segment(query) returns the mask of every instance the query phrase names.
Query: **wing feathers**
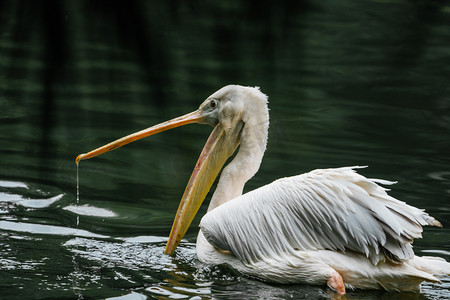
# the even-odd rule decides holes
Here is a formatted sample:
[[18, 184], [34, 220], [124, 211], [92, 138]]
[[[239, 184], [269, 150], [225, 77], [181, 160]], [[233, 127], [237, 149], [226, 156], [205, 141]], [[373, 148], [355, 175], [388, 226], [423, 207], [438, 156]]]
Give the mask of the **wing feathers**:
[[423, 211], [387, 195], [386, 190], [377, 183], [389, 185], [395, 182], [376, 179], [368, 179], [356, 173], [355, 167], [319, 170], [297, 176], [281, 179], [232, 200], [211, 211], [203, 217], [200, 226], [207, 240], [216, 247], [231, 252], [242, 261], [249, 263], [266, 258], [284, 257], [288, 254], [294, 255], [299, 250], [320, 250], [325, 249], [341, 251], [351, 250], [365, 254], [375, 264], [386, 259], [397, 262], [409, 259], [414, 256], [411, 244], [414, 238], [421, 238], [422, 225], [439, 225], [440, 223]]

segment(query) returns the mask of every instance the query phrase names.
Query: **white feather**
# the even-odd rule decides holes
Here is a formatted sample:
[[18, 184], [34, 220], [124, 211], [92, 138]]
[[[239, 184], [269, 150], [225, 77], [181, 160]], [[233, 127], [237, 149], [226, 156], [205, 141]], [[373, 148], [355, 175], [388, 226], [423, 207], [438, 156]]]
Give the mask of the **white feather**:
[[200, 227], [206, 238], [211, 244], [221, 249], [230, 251], [241, 260], [248, 263], [257, 261], [265, 257], [282, 256], [287, 254], [294, 255], [297, 250], [336, 250], [344, 253], [349, 250], [364, 254], [376, 265], [386, 259], [396, 263], [410, 259], [414, 256], [411, 245], [412, 239], [421, 237], [422, 225], [435, 220], [426, 213], [389, 196], [383, 188], [375, 183], [380, 181], [370, 180], [356, 173], [353, 168], [345, 168], [318, 170], [301, 175], [281, 179], [229, 201], [211, 211], [203, 217]]
[[440, 223], [423, 211], [389, 196], [386, 189], [378, 184], [391, 185], [395, 182], [378, 179], [369, 179], [358, 174], [355, 167], [316, 170], [302, 175], [281, 179], [241, 196], [245, 183], [257, 172], [266, 147], [269, 115], [267, 105], [267, 97], [258, 89], [239, 86], [226, 86], [212, 95], [213, 99], [224, 99], [230, 106], [234, 105], [245, 125], [240, 136], [240, 148], [234, 159], [224, 168], [208, 209], [200, 224], [201, 229], [197, 241], [197, 254], [200, 261], [216, 264], [226, 263], [244, 274], [271, 282], [325, 284], [337, 273], [341, 275], [346, 287], [397, 290], [417, 290], [423, 280], [437, 282], [436, 274], [450, 274], [450, 264], [440, 259], [414, 256], [411, 244], [415, 238], [420, 238], [423, 224], [440, 226]]

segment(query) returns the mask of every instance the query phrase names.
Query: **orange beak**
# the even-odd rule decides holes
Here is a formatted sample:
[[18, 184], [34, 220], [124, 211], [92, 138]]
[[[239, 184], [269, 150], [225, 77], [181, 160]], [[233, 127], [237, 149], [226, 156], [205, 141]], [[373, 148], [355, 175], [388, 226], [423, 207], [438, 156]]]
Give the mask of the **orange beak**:
[[193, 112], [173, 119], [148, 128], [140, 131], [121, 138], [117, 140], [98, 148], [87, 153], [78, 155], [76, 159], [76, 164], [78, 164], [80, 160], [83, 160], [95, 157], [104, 153], [114, 150], [127, 144], [146, 137], [152, 135], [171, 129], [185, 125], [195, 123], [203, 123], [203, 118], [201, 110], [197, 110]]
[[[202, 203], [221, 169], [229, 157], [233, 154], [240, 142], [240, 133], [244, 123], [241, 122], [231, 130], [224, 130], [221, 124], [216, 125], [213, 131], [210, 135], [205, 145], [194, 169], [179, 205], [166, 247], [165, 253], [171, 255], [175, 250], [187, 231]], [[117, 140], [85, 154], [79, 155], [76, 159], [77, 165], [80, 160], [91, 158], [120, 147], [137, 140], [166, 130], [193, 123], [205, 123], [205, 119], [202, 115], [202, 111], [198, 110], [193, 112], [148, 128]]]
[[227, 160], [233, 153], [239, 144], [239, 138], [243, 123], [241, 123], [231, 132], [226, 132], [219, 123], [210, 135], [205, 145], [193, 171], [180, 203], [165, 250], [165, 254], [171, 255], [173, 253], [188, 229], [200, 207], [221, 169]]

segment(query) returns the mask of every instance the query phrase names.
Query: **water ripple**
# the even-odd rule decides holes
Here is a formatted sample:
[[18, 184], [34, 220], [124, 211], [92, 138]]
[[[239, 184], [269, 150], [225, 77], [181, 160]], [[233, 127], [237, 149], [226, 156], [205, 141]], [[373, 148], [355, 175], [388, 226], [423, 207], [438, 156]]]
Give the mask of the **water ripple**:
[[70, 205], [63, 208], [65, 210], [69, 211], [78, 215], [101, 217], [109, 218], [118, 216], [116, 213], [111, 210], [95, 207], [87, 204], [85, 205]]
[[63, 246], [80, 256], [87, 259], [98, 262], [105, 266], [112, 267], [119, 265], [128, 269], [141, 270], [148, 268], [155, 270], [160, 270], [171, 271], [176, 270], [176, 266], [171, 257], [164, 254], [164, 244], [156, 243], [115, 242], [87, 239], [77, 237], [64, 243]]
[[433, 179], [442, 181], [446, 181], [450, 182], [450, 171], [441, 171], [439, 172], [435, 172], [428, 174], [429, 177]]
[[108, 236], [92, 233], [88, 231], [74, 228], [58, 226], [37, 224], [31, 223], [16, 222], [6, 221], [0, 221], [0, 229], [5, 230], [19, 232], [25, 232], [35, 234], [50, 235], [73, 236], [91, 237], [100, 238], [108, 238]]

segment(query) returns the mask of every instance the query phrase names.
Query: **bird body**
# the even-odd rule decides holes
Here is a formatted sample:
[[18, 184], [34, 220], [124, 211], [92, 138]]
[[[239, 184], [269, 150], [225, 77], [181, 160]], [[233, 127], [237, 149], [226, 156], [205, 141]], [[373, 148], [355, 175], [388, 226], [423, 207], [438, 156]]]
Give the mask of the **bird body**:
[[197, 245], [197, 256], [200, 261], [212, 264], [228, 264], [243, 274], [270, 282], [287, 283], [326, 284], [342, 295], [347, 288], [402, 290], [417, 290], [422, 281], [439, 282], [438, 275], [450, 275], [450, 264], [440, 258], [415, 256], [411, 244], [415, 238], [420, 238], [423, 225], [442, 226], [439, 222], [422, 210], [411, 206], [388, 195], [386, 189], [380, 186], [394, 184], [388, 181], [367, 178], [355, 172], [358, 167], [349, 167], [317, 170], [304, 174], [277, 180], [272, 183], [242, 195], [245, 183], [258, 171], [266, 148], [269, 123], [267, 97], [257, 88], [230, 85], [222, 88], [206, 99], [197, 111], [154, 126], [123, 138], [77, 157], [76, 162], [99, 155], [146, 136], [190, 123], [204, 123], [215, 126], [198, 160], [179, 205], [166, 248], [165, 253], [172, 254], [184, 235], [217, 176], [229, 157], [238, 149], [234, 159], [223, 169], [205, 216], [201, 219]]
[[418, 257], [413, 254], [410, 241], [421, 236], [422, 225], [439, 225], [436, 220], [420, 210], [390, 197], [377, 183], [392, 184], [386, 181], [368, 179], [356, 173], [353, 167], [317, 170], [301, 175], [281, 179], [233, 199], [209, 212], [202, 219], [200, 225], [201, 230], [197, 239], [197, 255], [200, 261], [211, 264], [228, 264], [242, 273], [270, 282], [291, 283], [326, 284], [334, 272], [339, 272], [347, 288], [378, 289], [416, 291], [422, 281], [440, 281], [432, 274], [449, 272], [450, 266], [443, 259], [432, 257]]

